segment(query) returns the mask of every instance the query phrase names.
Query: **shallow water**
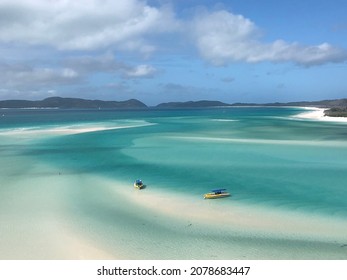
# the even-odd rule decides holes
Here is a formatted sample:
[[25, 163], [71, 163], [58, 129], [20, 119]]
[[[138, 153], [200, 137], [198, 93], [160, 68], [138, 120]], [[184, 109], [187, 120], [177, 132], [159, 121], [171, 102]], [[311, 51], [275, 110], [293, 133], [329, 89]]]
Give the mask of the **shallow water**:
[[[234, 108], [230, 109], [201, 110], [141, 111], [128, 112], [71, 111], [67, 114], [59, 111], [48, 112], [51, 119], [42, 121], [41, 112], [29, 112], [30, 116], [25, 120], [32, 125], [20, 129], [20, 133], [17, 137], [33, 137], [32, 141], [23, 149], [22, 154], [61, 168], [70, 173], [84, 173], [100, 175], [131, 182], [136, 178], [141, 178], [152, 188], [165, 188], [194, 195], [202, 194], [212, 188], [227, 187], [233, 194], [233, 201], [244, 200], [251, 203], [321, 212], [323, 214], [347, 216], [347, 191], [345, 184], [347, 177], [347, 125], [341, 124], [288, 120], [275, 117], [294, 114], [296, 109], [260, 108]], [[93, 131], [82, 134], [89, 129]], [[229, 122], [220, 120], [234, 120]]]
[[[47, 222], [53, 216], [63, 223], [73, 224], [75, 229], [89, 240], [93, 240], [112, 255], [120, 254], [124, 258], [210, 258], [259, 258], [264, 255], [263, 249], [267, 248], [267, 258], [311, 258], [316, 254], [317, 258], [347, 258], [347, 254], [340, 245], [333, 246], [313, 240], [302, 245], [299, 240], [253, 236], [243, 237], [214, 229], [192, 228], [189, 216], [173, 223], [167, 221], [167, 217], [155, 212], [155, 205], [146, 213], [138, 213], [135, 203], [114, 194], [112, 188], [121, 188], [133, 193], [132, 182], [139, 177], [147, 184], [146, 193], [164, 193], [186, 197], [195, 203], [218, 204], [218, 212], [235, 204], [272, 211], [316, 216], [343, 221], [347, 216], [347, 124], [295, 119], [294, 115], [303, 111], [296, 108], [260, 108], [227, 108], [184, 110], [146, 110], [142, 111], [80, 110], [1, 110], [0, 125], [0, 154], [1, 162], [0, 181], [2, 231], [14, 244], [18, 235], [18, 222], [27, 217]], [[202, 201], [202, 194], [218, 187], [226, 187], [232, 194], [231, 198], [210, 202]], [[200, 242], [205, 242], [210, 247], [220, 248], [216, 254], [200, 248]], [[26, 225], [34, 239], [42, 233]], [[30, 246], [23, 243], [25, 257], [30, 258]], [[99, 181], [115, 182], [111, 189]], [[294, 249], [286, 254], [280, 253], [287, 247]], [[8, 247], [2, 258], [11, 257]], [[259, 248], [254, 251], [252, 243], [258, 243]], [[10, 224], [16, 236], [11, 238]], [[131, 243], [129, 252], [123, 243]], [[320, 253], [326, 251], [325, 255], [317, 255], [317, 245]], [[230, 249], [239, 252], [236, 256], [231, 254]], [[175, 251], [164, 251], [162, 245]], [[22, 254], [18, 252], [12, 256], [16, 258]], [[46, 258], [54, 258], [54, 253]], [[300, 246], [306, 250], [300, 252]]]

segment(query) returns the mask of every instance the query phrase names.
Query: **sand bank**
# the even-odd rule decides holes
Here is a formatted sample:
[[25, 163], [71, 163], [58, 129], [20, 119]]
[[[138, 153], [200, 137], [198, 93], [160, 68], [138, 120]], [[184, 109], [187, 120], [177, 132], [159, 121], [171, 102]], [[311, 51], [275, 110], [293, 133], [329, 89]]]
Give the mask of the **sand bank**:
[[220, 200], [203, 200], [202, 195], [190, 196], [159, 190], [150, 186], [140, 191], [135, 189], [130, 182], [124, 182], [88, 174], [69, 174], [67, 170], [59, 170], [36, 164], [15, 180], [7, 180], [6, 187], [1, 190], [2, 200], [6, 202], [1, 204], [1, 224], [0, 259], [347, 259], [347, 253], [345, 249], [347, 226], [345, 222], [335, 217], [323, 217], [316, 215], [306, 215], [299, 212], [292, 213], [276, 209], [269, 209], [233, 202], [233, 197]]
[[347, 225], [342, 218], [332, 217], [323, 217], [315, 214], [310, 215], [299, 212], [293, 212], [285, 211], [280, 209], [266, 208], [259, 206], [243, 204], [235, 201], [229, 202], [233, 200], [232, 196], [223, 200], [205, 200], [202, 195], [195, 197], [187, 197], [181, 194], [173, 194], [169, 192], [153, 191], [154, 190], [130, 191], [122, 187], [118, 187], [117, 192], [139, 207], [148, 209], [166, 216], [172, 219], [177, 219], [184, 223], [196, 223], [197, 225], [214, 228], [231, 233], [253, 236], [264, 236], [284, 238], [301, 239], [321, 241], [333, 241], [346, 242]]
[[[229, 203], [232, 197], [222, 200], [204, 200], [202, 196], [190, 197], [170, 192], [147, 189], [141, 191], [124, 188], [124, 183], [115, 189], [117, 196], [121, 195], [130, 205], [134, 205], [139, 211], [146, 214], [144, 220], [153, 218], [158, 224], [154, 225], [171, 232], [176, 232], [176, 239], [180, 240], [182, 234], [189, 239], [189, 253], [181, 247], [182, 252], [186, 252], [186, 258], [224, 258], [276, 259], [331, 259], [347, 258], [347, 252], [342, 248], [347, 242], [346, 234], [347, 225], [342, 218], [305, 214], [298, 211], [292, 212], [249, 205], [235, 202]], [[158, 258], [168, 258], [167, 253], [163, 252]], [[183, 241], [180, 246], [184, 246], [185, 242]]]
[[34, 138], [40, 136], [49, 136], [66, 135], [83, 133], [103, 131], [110, 130], [123, 129], [139, 127], [152, 125], [154, 124], [143, 121], [134, 121], [127, 123], [115, 124], [111, 122], [101, 123], [91, 123], [81, 124], [62, 126], [50, 126], [50, 125], [39, 127], [28, 127], [13, 129], [4, 129], [0, 130], [0, 135], [6, 136], [25, 137], [32, 137]]

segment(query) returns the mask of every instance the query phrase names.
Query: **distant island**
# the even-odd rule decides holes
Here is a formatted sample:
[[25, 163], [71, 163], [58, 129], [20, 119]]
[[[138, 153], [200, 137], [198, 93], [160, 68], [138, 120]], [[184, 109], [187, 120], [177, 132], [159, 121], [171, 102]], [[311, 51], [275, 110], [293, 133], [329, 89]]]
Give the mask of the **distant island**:
[[231, 104], [225, 103], [218, 101], [209, 101], [205, 100], [199, 101], [177, 102], [171, 102], [158, 104], [156, 107], [159, 108], [198, 108], [207, 107], [236, 106], [240, 107], [245, 106], [280, 106], [278, 107], [285, 106], [310, 107], [327, 108], [324, 112], [325, 116], [338, 117], [347, 117], [347, 99], [335, 99], [333, 100], [311, 101], [290, 102], [284, 103], [275, 102], [277, 103], [235, 103]]
[[[144, 109], [149, 108], [146, 104], [136, 99], [131, 99], [124, 101], [111, 101], [93, 100], [77, 98], [50, 97], [39, 101], [19, 100], [8, 100], [0, 101], [0, 108], [46, 108], [69, 109]], [[312, 107], [327, 108], [324, 112], [325, 116], [338, 117], [347, 117], [347, 99], [336, 99], [332, 100], [312, 101], [289, 102], [285, 103], [274, 102], [276, 103], [236, 103], [230, 104], [219, 101], [202, 100], [198, 101], [174, 102], [161, 103], [151, 108], [165, 109], [176, 108], [198, 108], [217, 107], [266, 106], [287, 106]]]
[[0, 101], [0, 108], [47, 108], [70, 109], [124, 109], [143, 108], [147, 108], [147, 105], [138, 100], [134, 99], [123, 101], [112, 101], [92, 100], [77, 98], [50, 97], [40, 101], [18, 100], [8, 100]]
[[199, 101], [195, 101], [179, 102], [175, 102], [161, 103], [156, 106], [156, 108], [192, 108], [207, 107], [211, 107], [230, 106], [234, 106], [231, 104], [225, 103], [218, 101], [211, 101], [205, 100], [201, 100]]

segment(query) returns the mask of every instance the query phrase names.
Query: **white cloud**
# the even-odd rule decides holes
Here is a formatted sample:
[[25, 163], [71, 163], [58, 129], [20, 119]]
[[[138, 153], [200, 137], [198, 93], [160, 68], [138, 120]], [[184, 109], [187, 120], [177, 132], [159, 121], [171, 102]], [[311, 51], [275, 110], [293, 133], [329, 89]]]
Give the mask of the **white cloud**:
[[21, 65], [19, 64], [15, 65], [1, 64], [0, 67], [1, 72], [0, 79], [0, 83], [2, 87], [10, 90], [23, 89], [37, 89], [46, 87], [50, 87], [53, 85], [65, 85], [75, 83], [79, 81], [79, 77], [78, 73], [74, 70], [69, 68], [65, 68], [59, 69], [43, 67], [34, 67], [27, 65]]
[[68, 68], [73, 69], [77, 72], [84, 75], [89, 75], [95, 73], [108, 73], [119, 74], [125, 78], [151, 78], [158, 72], [157, 69], [150, 65], [146, 64], [142, 64], [134, 66], [128, 64], [117, 60], [113, 54], [109, 53], [105, 53], [107, 54], [96, 56], [84, 56], [74, 57], [66, 60], [65, 64]]
[[[79, 86], [94, 87], [93, 90], [104, 87], [104, 83], [118, 84], [123, 79], [152, 78], [162, 70], [151, 66], [149, 60], [136, 61], [137, 58], [145, 58], [160, 47], [161, 61], [165, 61], [165, 55], [187, 55], [188, 59], [193, 52], [190, 48], [197, 48], [204, 59], [215, 65], [224, 65], [239, 61], [253, 63], [265, 61], [276, 62], [291, 62], [305, 66], [317, 65], [332, 62], [341, 62], [347, 59], [346, 51], [324, 42], [316, 45], [305, 45], [295, 42], [288, 42], [281, 40], [266, 42], [256, 24], [246, 17], [223, 10], [202, 13], [190, 19], [179, 20], [169, 6], [155, 6], [148, 3], [163, 3], [167, 1], [123, 0], [0, 0], [0, 7], [0, 72], [0, 92], [14, 92], [51, 93], [47, 90], [58, 92], [65, 89], [67, 93], [73, 91]], [[202, 89], [176, 84], [168, 84], [165, 90], [171, 93], [183, 92], [201, 94]], [[133, 51], [143, 55], [131, 57], [121, 51]], [[225, 77], [220, 80], [229, 83], [234, 81], [232, 77]], [[105, 80], [93, 77], [102, 74]], [[187, 39], [193, 37], [193, 47]], [[165, 68], [165, 63], [155, 63]], [[114, 53], [119, 54], [115, 59]], [[67, 85], [73, 85], [68, 89]]]
[[157, 71], [155, 68], [149, 65], [138, 65], [138, 66], [131, 68], [125, 70], [124, 73], [126, 77], [133, 78], [148, 78], [153, 77], [153, 76]]
[[157, 69], [152, 66], [145, 64], [134, 66], [118, 61], [110, 52], [103, 55], [87, 56], [76, 56], [69, 58], [65, 58], [61, 63], [48, 66], [41, 65], [37, 62], [28, 61], [27, 63], [0, 63], [0, 83], [3, 91], [18, 91], [22, 92], [31, 91], [42, 92], [42, 90], [58, 86], [62, 89], [62, 86], [89, 84], [89, 78], [96, 74], [106, 73], [112, 75], [117, 80], [117, 76], [127, 79], [130, 78], [134, 79], [141, 78], [151, 78], [157, 73]]
[[226, 11], [222, 10], [216, 12], [200, 14], [192, 23], [192, 30], [195, 43], [203, 57], [215, 65], [223, 65], [237, 61], [243, 61], [252, 63], [265, 61], [280, 62], [290, 61], [305, 66], [317, 65], [332, 62], [341, 62], [347, 60], [347, 52], [341, 49], [334, 47], [328, 43], [312, 46], [305, 46], [298, 43], [290, 43], [280, 40], [269, 43], [261, 42], [261, 33], [258, 27], [251, 21], [241, 15], [236, 15]]
[[223, 65], [237, 61], [254, 62], [268, 61], [277, 62], [285, 62], [289, 61], [306, 66], [323, 64], [329, 62], [340, 62], [346, 60], [347, 52], [324, 42], [318, 45], [306, 46], [299, 43], [280, 40], [266, 42], [262, 39], [260, 30], [251, 20], [241, 15], [237, 15], [224, 10], [201, 13], [192, 20], [178, 20], [173, 10], [168, 6], [155, 6], [141, 0], [86, 0], [82, 1], [62, 0], [1, 0], [0, 5], [0, 43], [39, 46], [49, 46], [61, 50], [93, 50], [108, 49], [126, 51], [134, 51], [147, 55], [155, 51], [160, 45], [163, 49], [174, 48], [179, 51], [187, 47], [183, 34], [191, 33], [194, 39], [194, 44], [199, 50], [201, 56], [215, 65]]
[[79, 76], [77, 72], [75, 70], [67, 68], [66, 68], [62, 70], [62, 77], [67, 78], [74, 78]]
[[171, 10], [166, 7], [159, 8], [147, 5], [144, 1], [136, 0], [89, 0], [79, 1], [57, 0], [53, 1], [41, 0], [3, 0], [0, 4], [0, 41], [8, 43], [14, 42], [35, 45], [49, 45], [59, 49], [82, 50], [90, 50], [105, 47], [113, 46], [120, 49], [135, 50], [145, 53], [153, 51], [156, 47], [146, 40], [146, 36], [171, 31], [177, 29], [177, 23]]

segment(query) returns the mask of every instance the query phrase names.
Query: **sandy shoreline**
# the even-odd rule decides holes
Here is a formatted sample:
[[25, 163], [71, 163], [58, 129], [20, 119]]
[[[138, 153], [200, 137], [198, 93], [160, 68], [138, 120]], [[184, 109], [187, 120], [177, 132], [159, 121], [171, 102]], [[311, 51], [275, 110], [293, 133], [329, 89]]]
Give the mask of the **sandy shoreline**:
[[329, 108], [304, 107], [299, 107], [308, 111], [295, 115], [296, 118], [305, 119], [315, 120], [319, 121], [338, 122], [347, 123], [347, 118], [343, 117], [335, 117], [325, 116], [323, 112]]

